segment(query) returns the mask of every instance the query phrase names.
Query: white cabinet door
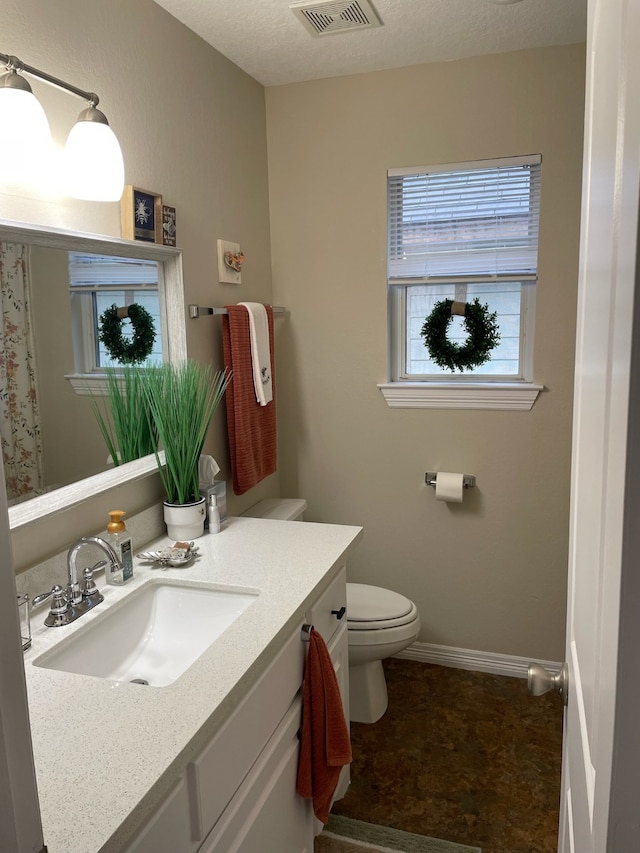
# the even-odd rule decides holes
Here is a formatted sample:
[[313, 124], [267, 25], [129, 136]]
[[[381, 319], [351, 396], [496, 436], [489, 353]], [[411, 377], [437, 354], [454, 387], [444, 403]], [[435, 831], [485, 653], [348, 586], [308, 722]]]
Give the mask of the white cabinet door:
[[290, 709], [276, 732], [231, 803], [200, 849], [200, 853], [280, 853], [311, 853], [313, 846], [313, 817], [310, 802], [299, 797], [295, 791], [299, 746], [298, 733], [301, 715], [301, 702], [298, 698]]
[[194, 853], [199, 845], [191, 840], [191, 832], [188, 795], [186, 783], [182, 777], [176, 786], [163, 802], [145, 826], [141, 832], [126, 849], [126, 853]]
[[[298, 736], [301, 717], [301, 697], [295, 701], [226, 810], [200, 849], [200, 853], [297, 853], [311, 853], [313, 846], [313, 836], [321, 832], [323, 825], [314, 818], [311, 801], [302, 799], [295, 793], [299, 748]], [[333, 662], [345, 709], [345, 717], [348, 721], [348, 644], [346, 624], [342, 624], [334, 634], [328, 647]], [[343, 797], [350, 783], [349, 765], [342, 770], [334, 799]]]
[[205, 838], [239, 790], [244, 779], [250, 774], [257, 758], [271, 738], [298, 694], [302, 682], [304, 659], [304, 646], [301, 640], [300, 629], [296, 629], [247, 695], [210, 743], [186, 769], [192, 806], [192, 836], [200, 840]]

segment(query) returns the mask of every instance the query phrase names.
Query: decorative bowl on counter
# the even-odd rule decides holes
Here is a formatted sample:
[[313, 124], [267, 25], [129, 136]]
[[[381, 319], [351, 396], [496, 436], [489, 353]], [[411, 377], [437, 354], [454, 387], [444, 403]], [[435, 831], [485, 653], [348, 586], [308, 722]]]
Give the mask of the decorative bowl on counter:
[[[137, 554], [138, 558], [146, 562], [156, 563], [160, 567], [166, 566], [177, 567], [182, 567], [191, 563], [194, 558], [198, 556], [199, 548], [191, 542], [172, 546], [167, 546], [159, 550], [143, 551]], [[187, 543], [187, 547], [183, 546]]]

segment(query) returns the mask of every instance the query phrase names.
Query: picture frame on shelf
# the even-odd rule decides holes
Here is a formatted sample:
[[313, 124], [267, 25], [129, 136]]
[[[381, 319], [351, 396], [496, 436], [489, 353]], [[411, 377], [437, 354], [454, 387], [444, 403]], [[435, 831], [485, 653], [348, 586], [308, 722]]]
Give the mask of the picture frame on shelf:
[[162, 196], [151, 191], [130, 185], [126, 185], [124, 190], [121, 202], [121, 225], [123, 238], [128, 239], [163, 244], [162, 213]]
[[162, 204], [162, 245], [174, 247], [176, 246], [176, 209], [173, 207]]

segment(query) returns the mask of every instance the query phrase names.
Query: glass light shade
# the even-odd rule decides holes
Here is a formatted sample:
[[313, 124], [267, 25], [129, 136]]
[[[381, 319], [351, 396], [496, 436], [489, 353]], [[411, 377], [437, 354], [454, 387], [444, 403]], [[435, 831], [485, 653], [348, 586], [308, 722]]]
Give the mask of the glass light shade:
[[43, 108], [32, 92], [27, 89], [0, 86], [0, 178], [13, 183], [29, 183], [40, 165], [48, 160], [51, 148], [51, 136], [48, 121]]
[[70, 131], [65, 148], [65, 164], [68, 190], [71, 196], [78, 199], [97, 201], [120, 201], [124, 187], [124, 163], [119, 143], [111, 128], [100, 120], [83, 120], [82, 116]]

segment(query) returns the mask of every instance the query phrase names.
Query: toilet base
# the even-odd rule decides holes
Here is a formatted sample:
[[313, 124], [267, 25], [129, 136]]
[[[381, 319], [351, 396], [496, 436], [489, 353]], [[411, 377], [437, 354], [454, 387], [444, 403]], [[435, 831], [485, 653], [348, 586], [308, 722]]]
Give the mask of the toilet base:
[[385, 676], [381, 660], [373, 661], [349, 667], [349, 714], [351, 722], [370, 723], [375, 723], [382, 717], [388, 706], [388, 696]]

